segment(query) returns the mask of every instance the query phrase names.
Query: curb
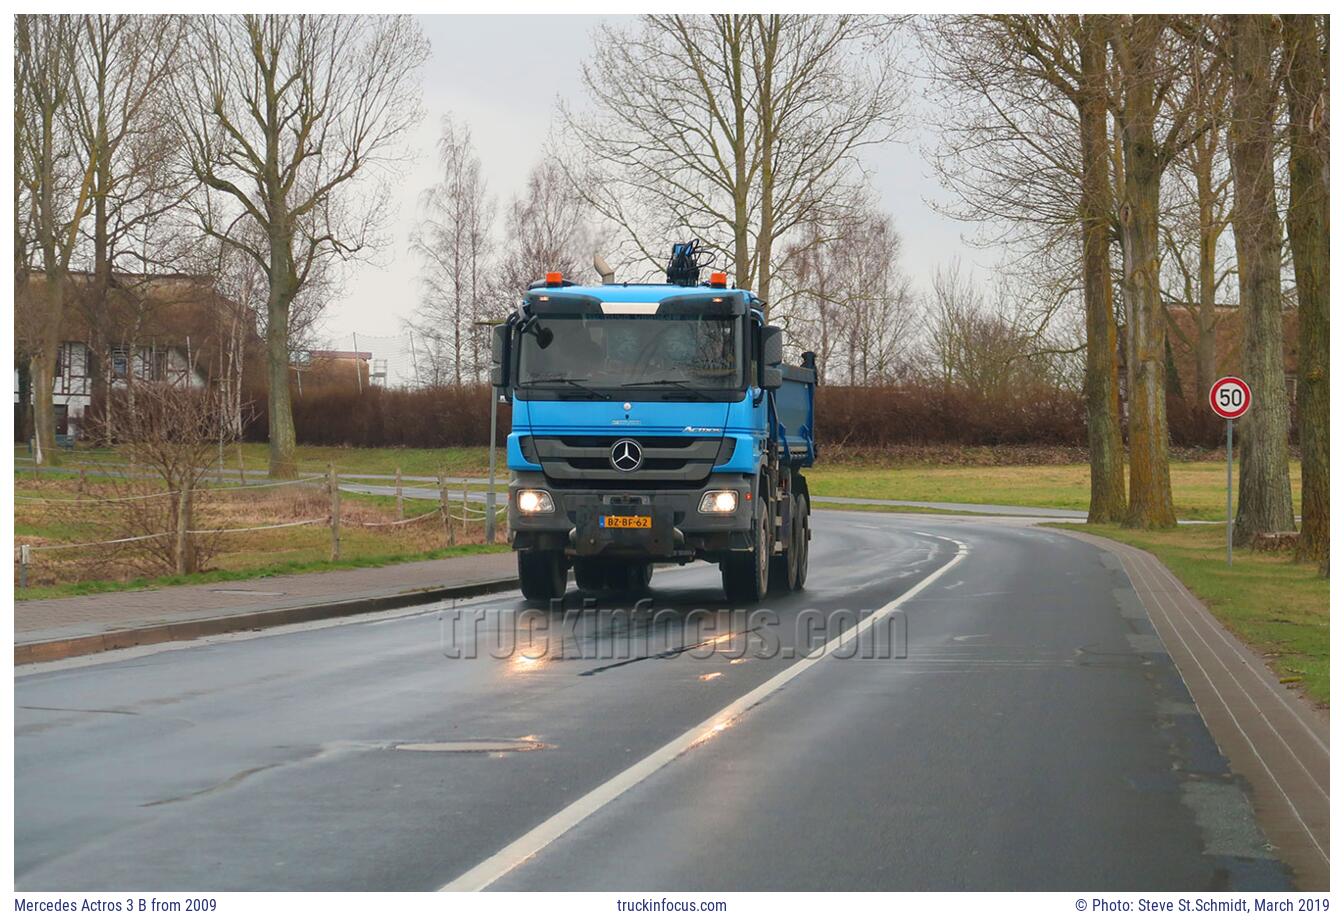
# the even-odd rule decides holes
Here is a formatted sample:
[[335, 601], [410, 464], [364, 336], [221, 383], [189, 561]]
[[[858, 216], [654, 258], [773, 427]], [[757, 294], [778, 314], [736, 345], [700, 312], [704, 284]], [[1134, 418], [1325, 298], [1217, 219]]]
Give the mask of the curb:
[[15, 665], [35, 664], [130, 647], [191, 640], [208, 636], [382, 611], [452, 599], [472, 597], [516, 588], [519, 583], [516, 576], [483, 581], [413, 590], [398, 594], [369, 597], [154, 625], [117, 629], [102, 633], [39, 641], [14, 645]]

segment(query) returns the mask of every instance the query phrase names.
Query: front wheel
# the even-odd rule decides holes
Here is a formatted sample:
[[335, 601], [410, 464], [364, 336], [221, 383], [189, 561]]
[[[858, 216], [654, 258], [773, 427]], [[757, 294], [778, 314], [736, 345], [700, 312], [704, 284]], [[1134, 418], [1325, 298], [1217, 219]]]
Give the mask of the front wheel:
[[769, 587], [770, 559], [772, 544], [766, 506], [763, 500], [757, 499], [755, 511], [755, 521], [751, 551], [730, 553], [720, 564], [723, 588], [727, 598], [731, 603], [759, 601], [765, 597]]
[[567, 565], [562, 552], [552, 551], [520, 550], [518, 554], [518, 568], [521, 591], [528, 601], [537, 604], [546, 604], [564, 597], [567, 581]]

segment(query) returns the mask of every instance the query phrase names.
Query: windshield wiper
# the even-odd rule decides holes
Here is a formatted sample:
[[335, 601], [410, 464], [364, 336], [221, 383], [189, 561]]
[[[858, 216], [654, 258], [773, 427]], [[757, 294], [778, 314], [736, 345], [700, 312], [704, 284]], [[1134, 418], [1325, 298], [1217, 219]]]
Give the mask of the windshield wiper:
[[703, 399], [710, 400], [714, 398], [708, 391], [694, 386], [686, 379], [670, 379], [666, 379], [645, 381], [641, 380], [627, 386], [637, 388], [659, 386], [674, 386], [695, 394]]
[[603, 399], [607, 398], [605, 394], [595, 389], [585, 385], [582, 381], [590, 378], [573, 379], [562, 377], [550, 377], [548, 378], [530, 378], [521, 384], [525, 387], [561, 384], [566, 385]]

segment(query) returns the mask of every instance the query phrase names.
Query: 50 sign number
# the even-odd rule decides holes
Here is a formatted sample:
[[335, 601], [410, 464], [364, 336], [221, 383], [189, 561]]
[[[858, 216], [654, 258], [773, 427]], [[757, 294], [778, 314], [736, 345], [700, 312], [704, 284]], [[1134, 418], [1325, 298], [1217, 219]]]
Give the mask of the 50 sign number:
[[1226, 376], [1214, 383], [1209, 392], [1210, 405], [1214, 412], [1221, 417], [1229, 420], [1239, 418], [1251, 407], [1252, 395], [1249, 387], [1240, 377]]

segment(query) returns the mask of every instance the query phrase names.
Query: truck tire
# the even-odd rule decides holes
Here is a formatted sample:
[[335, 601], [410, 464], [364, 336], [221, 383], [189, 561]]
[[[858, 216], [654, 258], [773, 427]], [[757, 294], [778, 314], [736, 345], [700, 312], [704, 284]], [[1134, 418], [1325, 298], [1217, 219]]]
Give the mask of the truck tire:
[[796, 565], [793, 572], [792, 590], [802, 590], [806, 581], [808, 567], [810, 536], [810, 499], [805, 491], [797, 494], [796, 512], [794, 521], [795, 525]]
[[563, 554], [556, 551], [536, 551], [520, 550], [518, 554], [518, 568], [521, 591], [528, 601], [537, 604], [546, 604], [564, 597], [567, 581], [567, 567]]
[[759, 601], [767, 595], [769, 587], [770, 561], [772, 545], [770, 529], [765, 502], [758, 498], [755, 511], [755, 530], [753, 536], [753, 547], [751, 551], [730, 553], [720, 564], [723, 588], [727, 598], [731, 603]]
[[798, 505], [797, 496], [790, 496], [790, 508], [789, 523], [790, 541], [782, 554], [772, 557], [770, 561], [770, 591], [793, 591], [796, 583], [798, 560]]
[[642, 596], [647, 590], [650, 584], [653, 567], [652, 562], [612, 562], [607, 573], [607, 585], [613, 593], [621, 596], [630, 597]]

